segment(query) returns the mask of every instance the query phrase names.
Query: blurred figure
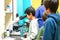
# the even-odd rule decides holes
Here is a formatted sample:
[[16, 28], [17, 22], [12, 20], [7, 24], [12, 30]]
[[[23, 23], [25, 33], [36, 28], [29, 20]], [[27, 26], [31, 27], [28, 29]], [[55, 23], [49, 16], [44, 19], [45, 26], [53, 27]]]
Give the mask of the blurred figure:
[[45, 12], [42, 16], [42, 19], [45, 23], [45, 21], [47, 18], [47, 16]]
[[[38, 34], [35, 40], [42, 40], [43, 36], [44, 28], [44, 24], [40, 29], [39, 27]], [[42, 19], [45, 24], [45, 22], [46, 18], [47, 20], [47, 15], [45, 13], [42, 15]]]
[[45, 9], [43, 4], [43, 0], [41, 0], [41, 6], [38, 7], [36, 11], [35, 17], [39, 19], [38, 21], [39, 25], [39, 29], [42, 25], [43, 27], [42, 15], [43, 14]]
[[[33, 16], [35, 16], [35, 9], [31, 6], [32, 7], [28, 7], [25, 11], [26, 14], [28, 19], [30, 20], [29, 32], [28, 35], [25, 33], [25, 38], [22, 38], [22, 40], [31, 40], [35, 39], [36, 35], [37, 37], [38, 29], [38, 24], [37, 19]], [[26, 35], [27, 35], [27, 36], [26, 37]]]
[[58, 9], [59, 1], [60, 0], [45, 0], [44, 3], [45, 9], [45, 13], [47, 16], [47, 18], [44, 25], [44, 29], [43, 40], [60, 40], [60, 14], [55, 12], [58, 10], [56, 9]]

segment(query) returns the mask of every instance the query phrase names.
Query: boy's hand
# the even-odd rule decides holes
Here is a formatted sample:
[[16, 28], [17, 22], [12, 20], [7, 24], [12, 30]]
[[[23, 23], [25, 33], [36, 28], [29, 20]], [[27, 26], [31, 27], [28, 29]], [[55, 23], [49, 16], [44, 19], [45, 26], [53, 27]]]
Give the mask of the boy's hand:
[[27, 33], [24, 33], [24, 36], [22, 37], [27, 38]]

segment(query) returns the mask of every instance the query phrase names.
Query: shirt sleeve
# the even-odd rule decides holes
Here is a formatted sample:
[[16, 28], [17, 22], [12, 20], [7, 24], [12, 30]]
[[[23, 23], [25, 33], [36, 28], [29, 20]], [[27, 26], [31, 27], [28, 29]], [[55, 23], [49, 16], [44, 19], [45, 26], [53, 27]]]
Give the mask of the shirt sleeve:
[[30, 25], [30, 33], [28, 37], [31, 39], [33, 39], [37, 36], [38, 30], [38, 24], [36, 22], [32, 22]]

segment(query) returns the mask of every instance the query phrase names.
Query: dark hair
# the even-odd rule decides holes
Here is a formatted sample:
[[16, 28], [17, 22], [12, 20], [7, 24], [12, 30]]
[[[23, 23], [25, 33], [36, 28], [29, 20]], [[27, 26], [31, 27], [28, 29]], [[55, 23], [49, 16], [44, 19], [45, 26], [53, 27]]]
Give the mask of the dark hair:
[[44, 5], [47, 11], [48, 7], [49, 8], [51, 12], [56, 13], [57, 9], [58, 9], [59, 1], [60, 0], [46, 0], [44, 1]]
[[29, 16], [31, 12], [34, 17], [35, 15], [35, 9], [31, 6], [29, 7], [25, 10], [25, 14], [26, 12]]

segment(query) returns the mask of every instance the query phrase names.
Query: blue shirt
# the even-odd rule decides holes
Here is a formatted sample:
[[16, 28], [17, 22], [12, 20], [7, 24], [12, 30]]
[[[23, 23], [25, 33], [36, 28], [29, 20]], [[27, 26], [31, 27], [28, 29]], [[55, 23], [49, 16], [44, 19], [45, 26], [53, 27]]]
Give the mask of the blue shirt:
[[43, 40], [60, 40], [60, 14], [49, 14], [47, 20], [45, 22], [44, 28], [45, 27], [44, 29]]
[[39, 29], [42, 25], [43, 27], [42, 15], [45, 9], [44, 10], [44, 5], [42, 5], [36, 10], [35, 17], [38, 18]]

